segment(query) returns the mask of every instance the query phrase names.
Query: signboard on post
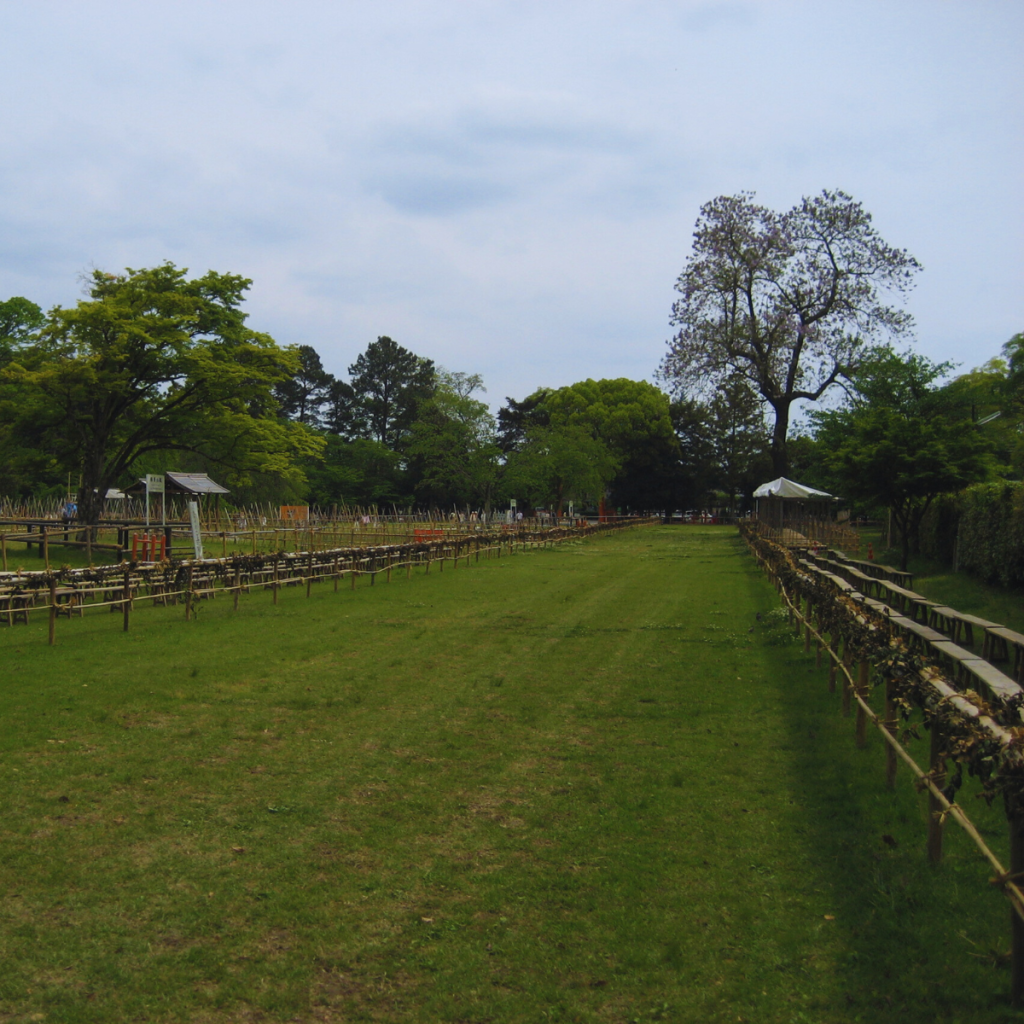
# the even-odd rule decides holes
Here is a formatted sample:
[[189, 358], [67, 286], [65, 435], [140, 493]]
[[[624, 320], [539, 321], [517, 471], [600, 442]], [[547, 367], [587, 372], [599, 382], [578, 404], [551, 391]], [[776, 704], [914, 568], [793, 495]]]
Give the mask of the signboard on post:
[[201, 534], [201, 527], [199, 515], [198, 502], [189, 500], [188, 504], [190, 521], [195, 557], [197, 559], [203, 559], [203, 550]]
[[145, 477], [146, 501], [146, 525], [149, 526], [150, 522], [150, 498], [151, 494], [161, 494], [162, 521], [165, 522], [164, 500], [165, 486], [165, 478], [163, 474], [147, 474]]

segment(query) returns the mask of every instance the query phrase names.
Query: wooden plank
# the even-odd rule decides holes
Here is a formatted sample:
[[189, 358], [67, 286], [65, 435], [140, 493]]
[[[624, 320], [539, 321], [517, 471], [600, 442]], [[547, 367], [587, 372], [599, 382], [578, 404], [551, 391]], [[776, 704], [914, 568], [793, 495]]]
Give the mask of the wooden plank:
[[[985, 661], [979, 659], [975, 661], [965, 662], [963, 666], [966, 673], [970, 680], [978, 682], [989, 699], [1001, 703], [1007, 702], [1019, 696], [1022, 691], [1022, 687], [994, 666]], [[1023, 709], [1018, 709], [1017, 716], [1024, 722]]]
[[950, 671], [950, 676], [960, 683], [964, 682], [965, 674], [965, 665], [969, 662], [981, 661], [978, 655], [957, 645], [952, 640], [932, 641], [931, 646]]

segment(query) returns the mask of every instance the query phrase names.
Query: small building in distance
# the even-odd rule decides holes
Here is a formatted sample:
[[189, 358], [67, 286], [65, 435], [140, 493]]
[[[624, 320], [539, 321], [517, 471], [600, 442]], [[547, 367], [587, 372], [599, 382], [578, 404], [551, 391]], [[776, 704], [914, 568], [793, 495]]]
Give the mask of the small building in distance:
[[[213, 498], [213, 507], [219, 510], [220, 496], [230, 494], [229, 489], [212, 480], [206, 473], [164, 472], [165, 498], [168, 502], [168, 511], [172, 506], [172, 499], [176, 497], [197, 500], [202, 504], [203, 499]], [[144, 478], [124, 490], [129, 494], [136, 496], [144, 496], [146, 492], [146, 483]]]
[[754, 492], [756, 519], [776, 529], [800, 529], [800, 525], [812, 521], [830, 521], [833, 516], [833, 508], [838, 499], [826, 492], [780, 477], [757, 488]]
[[165, 472], [165, 489], [167, 494], [180, 494], [195, 497], [202, 497], [211, 495], [218, 496], [230, 493], [229, 489], [215, 482], [206, 473], [193, 473]]

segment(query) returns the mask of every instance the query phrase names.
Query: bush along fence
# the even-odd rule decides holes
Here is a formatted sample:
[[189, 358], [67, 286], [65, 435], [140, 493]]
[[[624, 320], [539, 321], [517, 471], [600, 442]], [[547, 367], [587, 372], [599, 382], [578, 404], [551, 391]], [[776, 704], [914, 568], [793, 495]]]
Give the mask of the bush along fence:
[[419, 539], [411, 543], [241, 555], [210, 559], [165, 560], [151, 563], [124, 561], [118, 565], [33, 572], [0, 573], [0, 624], [11, 626], [29, 623], [31, 613], [42, 613], [48, 617], [48, 643], [55, 644], [57, 622], [103, 609], [121, 613], [122, 630], [129, 631], [131, 614], [136, 604], [165, 605], [183, 603], [185, 620], [193, 618], [198, 602], [230, 594], [237, 609], [240, 594], [269, 589], [276, 605], [281, 587], [305, 586], [307, 598], [314, 583], [332, 581], [335, 593], [346, 578], [352, 590], [361, 576], [373, 586], [381, 576], [389, 583], [395, 573], [444, 571], [447, 563], [454, 570], [475, 560], [538, 549], [650, 523], [657, 519], [631, 519], [613, 523], [575, 527], [553, 527], [546, 530], [515, 527], [464, 534], [435, 530], [421, 530]]
[[[927, 790], [930, 811], [927, 850], [931, 861], [941, 860], [944, 825], [952, 818], [970, 837], [994, 870], [991, 882], [1002, 890], [1011, 904], [1012, 964], [1011, 996], [1014, 1006], [1024, 1006], [1024, 705], [1021, 685], [919, 619], [922, 606], [933, 613], [936, 606], [898, 584], [887, 585], [891, 597], [903, 592], [914, 597], [895, 608], [870, 595], [869, 585], [857, 586], [835, 570], [841, 566], [831, 553], [793, 551], [762, 535], [757, 523], [742, 524], [741, 531], [757, 560], [776, 587], [797, 630], [803, 633], [805, 652], [815, 645], [818, 664], [828, 656], [828, 687], [834, 691], [840, 679], [843, 714], [856, 713], [856, 743], [866, 745], [868, 724], [878, 729], [886, 744], [886, 782], [893, 789], [901, 761], [914, 774], [917, 788]], [[1002, 799], [1009, 828], [1010, 868], [1000, 862], [955, 799], [965, 771], [980, 780], [986, 800]], [[915, 762], [903, 745], [915, 733], [910, 718], [919, 712], [930, 735], [930, 762], [926, 770]], [[882, 690], [884, 707], [880, 716], [871, 707], [872, 690]], [[986, 629], [986, 654], [994, 649]]]
[[1024, 482], [999, 482], [972, 486], [957, 494], [942, 496], [931, 505], [923, 520], [920, 533], [921, 551], [925, 555], [976, 575], [988, 582], [1009, 586], [1024, 586]]

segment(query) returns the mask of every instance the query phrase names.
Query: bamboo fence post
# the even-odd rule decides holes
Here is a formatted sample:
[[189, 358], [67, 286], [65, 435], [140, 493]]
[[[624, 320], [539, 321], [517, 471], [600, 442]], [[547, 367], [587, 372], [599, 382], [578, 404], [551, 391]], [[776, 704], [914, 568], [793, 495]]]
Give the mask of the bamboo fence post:
[[[858, 664], [857, 693], [862, 700], [866, 701], [868, 697], [868, 690], [870, 663], [867, 659], [861, 659]], [[859, 748], [864, 748], [867, 744], [867, 716], [862, 704], [858, 702], [856, 718], [856, 743]]]
[[129, 632], [130, 607], [130, 574], [129, 570], [125, 570], [124, 574], [122, 607], [123, 611], [123, 632]]
[[192, 615], [193, 593], [193, 586], [194, 566], [190, 562], [188, 572], [185, 607], [185, 617], [187, 622], [191, 620]]
[[311, 549], [308, 553], [307, 575], [306, 582], [306, 594], [307, 600], [310, 596], [312, 579], [313, 575], [313, 554]]
[[252, 531], [252, 553], [254, 556], [257, 552], [257, 532], [255, 528]]
[[816, 659], [816, 668], [820, 669], [822, 660], [824, 645], [823, 610], [819, 605], [817, 619], [817, 630], [818, 638], [815, 645]]
[[55, 632], [57, 608], [56, 595], [56, 581], [51, 578], [49, 585], [49, 613], [48, 642], [51, 647], [55, 644]]
[[334, 593], [338, 592], [339, 581], [338, 562], [339, 560], [336, 554], [333, 559], [333, 575]]
[[849, 670], [852, 664], [852, 651], [850, 648], [850, 641], [848, 637], [844, 641], [843, 650], [842, 663], [845, 670], [842, 674], [842, 698], [841, 702], [842, 708], [842, 713], [844, 717], [849, 717], [851, 713], [851, 689], [849, 674]]
[[2, 568], [4, 572], [8, 571], [7, 546], [7, 535], [6, 531], [0, 532], [0, 554], [2, 554]]
[[[933, 864], [942, 860], [944, 827], [942, 817], [942, 805], [930, 791], [928, 801], [928, 858]], [[936, 719], [931, 722], [930, 755], [930, 775], [936, 787], [941, 789], [945, 780], [945, 760], [942, 749], [942, 736]]]
[[240, 577], [241, 575], [240, 566], [236, 558], [235, 567], [234, 582], [233, 605], [233, 610], [237, 610], [238, 606], [240, 587]]
[[226, 530], [221, 530], [222, 544], [222, 557], [227, 558], [227, 551]]
[[45, 568], [48, 572], [50, 568], [49, 557], [49, 534], [46, 526], [41, 526], [40, 529], [42, 536], [42, 540], [41, 549]]
[[[278, 589], [279, 567], [279, 557], [277, 552], [275, 551], [274, 556], [274, 560], [272, 586], [273, 603], [276, 607], [278, 603]], [[275, 531], [275, 542], [276, 540], [276, 529]]]
[[[1024, 922], [1012, 906], [1010, 911], [1012, 944], [1011, 961], [1011, 1002], [1014, 1007], [1024, 1006]], [[1018, 877], [1024, 872], [1024, 812], [1015, 800], [1012, 805], [1007, 801], [1007, 814], [1010, 836], [1010, 857], [1009, 872], [1011, 876]]]
[[[884, 727], [891, 737], [897, 738], [898, 731], [892, 680], [887, 678], [885, 686], [884, 721]], [[891, 744], [886, 743], [886, 787], [891, 790], [895, 788], [898, 759], [896, 751]]]

